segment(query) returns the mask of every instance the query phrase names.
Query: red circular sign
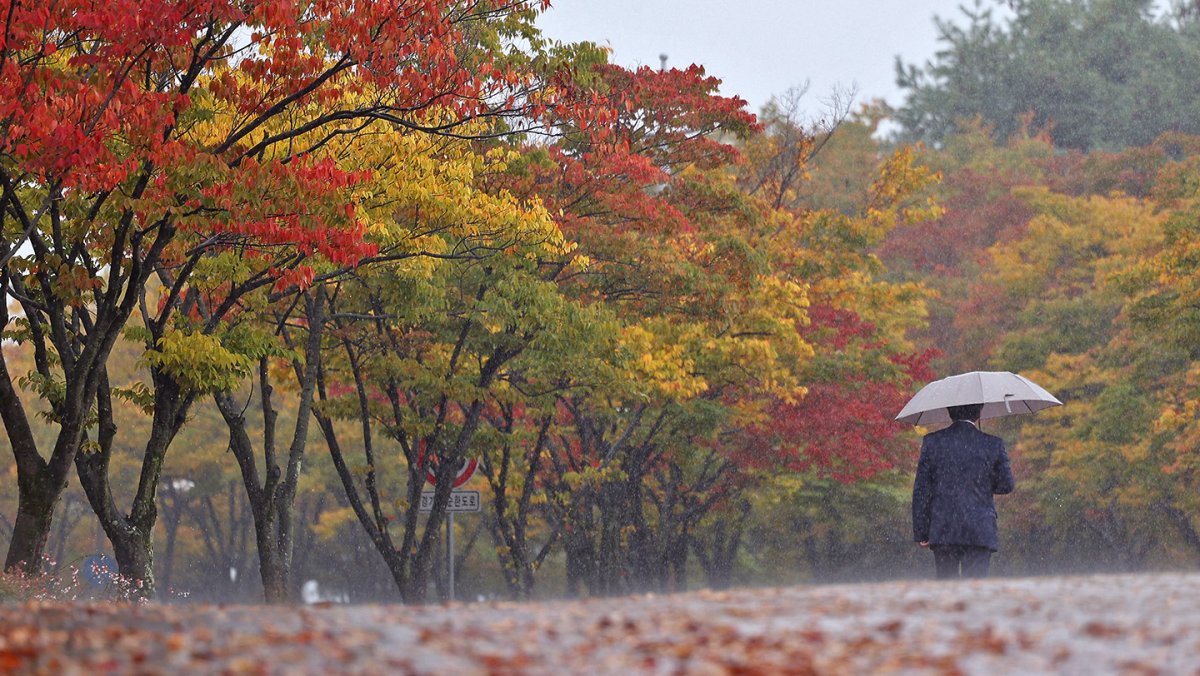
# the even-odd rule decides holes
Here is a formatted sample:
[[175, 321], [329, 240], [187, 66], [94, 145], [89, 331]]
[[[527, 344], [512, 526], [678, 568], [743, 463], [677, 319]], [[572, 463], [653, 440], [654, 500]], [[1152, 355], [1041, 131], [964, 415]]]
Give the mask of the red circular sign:
[[[452, 485], [453, 489], [459, 487], [467, 482], [473, 475], [476, 470], [478, 463], [477, 459], [471, 458], [465, 458], [456, 474]], [[427, 482], [431, 485], [436, 485], [436, 466], [431, 458], [426, 465], [426, 474]]]

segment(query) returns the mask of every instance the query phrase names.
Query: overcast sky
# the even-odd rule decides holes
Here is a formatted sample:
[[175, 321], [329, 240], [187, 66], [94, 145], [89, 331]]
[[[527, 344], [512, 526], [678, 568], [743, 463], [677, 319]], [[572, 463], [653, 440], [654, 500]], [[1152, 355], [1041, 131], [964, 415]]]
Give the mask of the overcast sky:
[[894, 63], [897, 54], [907, 63], [923, 65], [939, 47], [933, 19], [935, 14], [963, 26], [967, 21], [958, 6], [974, 7], [973, 0], [565, 0], [552, 0], [553, 6], [538, 22], [546, 36], [567, 42], [589, 40], [612, 48], [611, 62], [628, 67], [644, 65], [658, 67], [660, 54], [668, 54], [668, 65], [682, 67], [695, 62], [723, 81], [721, 93], [746, 98], [752, 111], [792, 87], [810, 83], [803, 108], [811, 115], [817, 114], [835, 86], [856, 86], [858, 103], [880, 97], [897, 106], [904, 98], [895, 84]]

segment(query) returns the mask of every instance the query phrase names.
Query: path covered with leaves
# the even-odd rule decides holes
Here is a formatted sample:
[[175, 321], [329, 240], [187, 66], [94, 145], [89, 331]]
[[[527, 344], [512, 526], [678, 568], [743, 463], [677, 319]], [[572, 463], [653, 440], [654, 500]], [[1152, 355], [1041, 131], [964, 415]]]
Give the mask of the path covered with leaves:
[[743, 590], [537, 604], [462, 604], [428, 607], [378, 606], [267, 607], [260, 606], [27, 604], [0, 606], [0, 673], [108, 674], [113, 673], [329, 673], [552, 674], [887, 673], [1200, 673], [1200, 574], [1034, 578], [945, 583], [917, 582]]

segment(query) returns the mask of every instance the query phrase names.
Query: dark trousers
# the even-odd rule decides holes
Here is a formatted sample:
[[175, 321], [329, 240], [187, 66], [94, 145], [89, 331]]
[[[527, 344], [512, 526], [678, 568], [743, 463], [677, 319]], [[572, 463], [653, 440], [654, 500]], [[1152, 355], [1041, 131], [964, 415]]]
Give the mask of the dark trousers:
[[984, 578], [988, 576], [990, 561], [993, 551], [985, 547], [962, 545], [934, 545], [930, 547], [934, 555], [937, 579], [968, 578]]

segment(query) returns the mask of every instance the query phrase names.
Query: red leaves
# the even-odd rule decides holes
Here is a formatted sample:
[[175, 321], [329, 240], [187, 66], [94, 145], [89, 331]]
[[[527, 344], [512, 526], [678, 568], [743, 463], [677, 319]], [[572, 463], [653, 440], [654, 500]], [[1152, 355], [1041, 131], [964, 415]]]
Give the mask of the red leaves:
[[[831, 366], [818, 370], [826, 373], [821, 381], [808, 384], [808, 395], [793, 404], [777, 402], [770, 408], [770, 425], [749, 431], [734, 459], [743, 465], [758, 468], [783, 467], [796, 472], [813, 472], [846, 483], [870, 478], [877, 473], [911, 464], [915, 458], [912, 447], [896, 442], [906, 428], [895, 423], [893, 416], [901, 409], [913, 390], [913, 385], [933, 378], [928, 365], [933, 353], [907, 354], [891, 352], [877, 335], [876, 328], [848, 310], [819, 305], [810, 308], [811, 324], [803, 330]], [[866, 370], [867, 355], [877, 355], [882, 351], [893, 370], [877, 372]], [[847, 362], [849, 367], [831, 368], [840, 360]]]
[[[193, 208], [204, 208], [213, 212], [213, 217], [189, 224], [188, 228], [210, 233], [230, 233], [242, 236], [247, 255], [260, 258], [269, 257], [289, 258], [297, 252], [306, 257], [317, 255], [337, 264], [352, 265], [375, 252], [375, 247], [364, 240], [365, 226], [356, 219], [348, 189], [366, 178], [366, 173], [341, 171], [331, 159], [313, 160], [303, 158], [287, 163], [275, 161], [260, 164], [250, 159], [230, 173], [229, 179], [205, 187]], [[312, 271], [292, 270], [286, 279], [301, 286], [312, 281]]]
[[195, 28], [213, 18], [204, 11], [222, 3], [182, 3], [169, 0], [115, 0], [103, 3], [65, 1], [53, 3], [3, 3], [9, 30], [0, 46], [5, 56], [0, 74], [0, 119], [5, 127], [0, 153], [12, 155], [24, 173], [59, 180], [63, 186], [101, 192], [113, 189], [163, 145], [165, 131], [172, 126], [177, 108], [174, 94], [139, 83], [134, 74], [158, 71], [168, 61], [175, 62], [171, 51], [194, 40]]
[[295, 268], [278, 273], [278, 277], [275, 283], [274, 287], [276, 291], [282, 291], [292, 287], [302, 290], [309, 288], [313, 283], [315, 276], [315, 271], [310, 267], [306, 265], [300, 265]]
[[[42, 3], [8, 1], [2, 3], [7, 25], [0, 42], [4, 58], [0, 59], [0, 154], [13, 158], [19, 173], [87, 192], [113, 191], [141, 168], [160, 168], [180, 154], [172, 146], [192, 143], [208, 151], [220, 145], [212, 139], [189, 137], [174, 128], [178, 117], [192, 106], [187, 91], [172, 87], [207, 88], [217, 102], [228, 102], [251, 121], [255, 115], [272, 115], [310, 101], [334, 105], [350, 84], [330, 73], [357, 65], [359, 76], [389, 96], [388, 105], [416, 117], [436, 103], [439, 116], [475, 113], [492, 91], [508, 86], [513, 77], [490, 64], [477, 75], [458, 60], [466, 39], [455, 23], [473, 18], [448, 0], [378, 0], [352, 3], [329, 0], [310, 4], [284, 0], [257, 0], [246, 3], [227, 0], [113, 0], [101, 3], [79, 0]], [[254, 44], [233, 61], [213, 43], [214, 35], [239, 22], [253, 32]], [[523, 0], [480, 2], [471, 12], [506, 12], [525, 8]], [[201, 74], [195, 82], [183, 78], [188, 72]], [[301, 171], [315, 172], [319, 167], [307, 165]]]
[[10, 649], [0, 649], [0, 671], [7, 673], [13, 673], [25, 667], [36, 659], [38, 652], [32, 648], [24, 647], [19, 647]]
[[612, 65], [596, 67], [594, 86], [582, 86], [575, 80], [559, 82], [564, 91], [555, 109], [555, 117], [568, 122], [587, 133], [589, 145], [610, 143], [660, 156], [688, 148], [694, 162], [705, 158], [718, 164], [726, 162], [735, 155], [732, 146], [705, 139], [703, 135], [721, 128], [737, 135], [756, 128], [755, 116], [744, 110], [745, 101], [735, 97], [723, 97], [716, 94], [720, 80], [706, 76], [702, 67], [694, 64], [686, 69], [656, 70], [646, 67], [631, 71]]
[[[564, 135], [549, 153], [554, 165], [536, 165], [519, 192], [537, 193], [553, 211], [563, 210], [562, 226], [570, 232], [584, 225], [662, 233], [694, 230], [688, 211], [692, 207], [667, 188], [681, 182], [686, 167], [709, 169], [738, 160], [735, 147], [709, 137], [716, 131], [742, 134], [755, 128], [755, 117], [744, 110], [744, 100], [716, 95], [718, 80], [706, 76], [700, 66], [658, 72], [646, 67], [633, 71], [605, 64], [582, 78], [571, 72], [558, 73], [555, 85], [559, 95], [552, 101], [546, 101], [542, 117]], [[703, 180], [702, 176], [692, 175], [689, 180]]]

